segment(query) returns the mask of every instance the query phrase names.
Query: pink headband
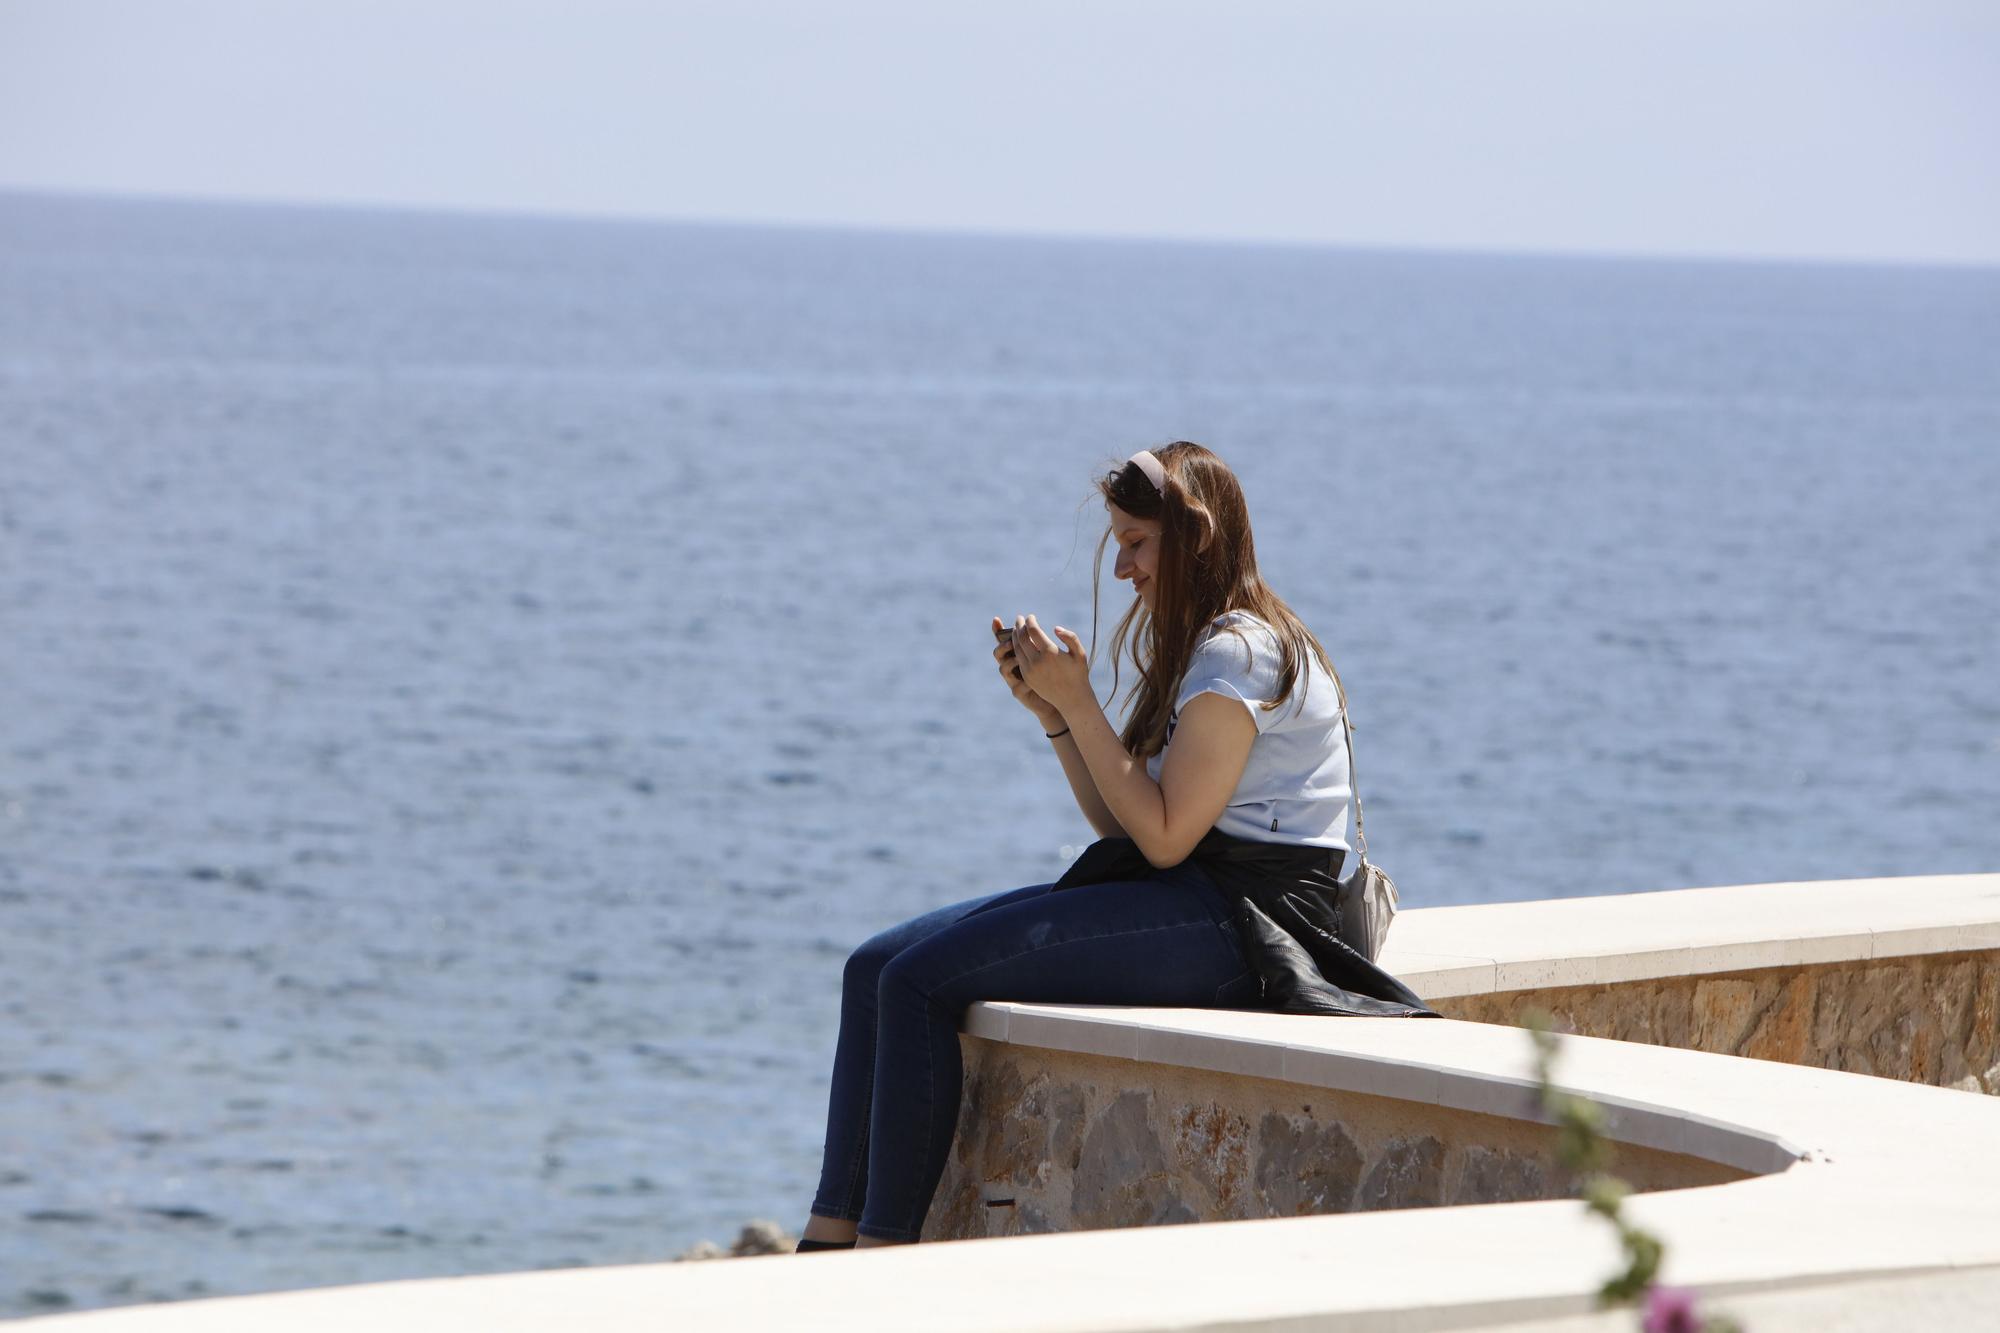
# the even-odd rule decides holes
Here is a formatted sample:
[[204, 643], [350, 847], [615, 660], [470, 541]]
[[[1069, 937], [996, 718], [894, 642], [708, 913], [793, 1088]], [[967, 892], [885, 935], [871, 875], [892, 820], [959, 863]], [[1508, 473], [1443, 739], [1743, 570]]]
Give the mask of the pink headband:
[[1149, 479], [1156, 490], [1164, 498], [1165, 474], [1163, 466], [1156, 456], [1149, 450], [1142, 450], [1132, 455], [1128, 461], [1141, 469]]

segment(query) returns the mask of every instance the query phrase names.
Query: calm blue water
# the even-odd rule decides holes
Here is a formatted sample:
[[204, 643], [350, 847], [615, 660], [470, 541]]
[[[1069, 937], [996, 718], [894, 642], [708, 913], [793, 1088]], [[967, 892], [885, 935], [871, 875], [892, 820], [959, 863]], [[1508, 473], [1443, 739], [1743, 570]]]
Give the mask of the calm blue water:
[[[987, 617], [1023, 611], [1088, 631], [1097, 471], [1135, 448], [1187, 436], [1221, 451], [1245, 480], [1267, 577], [1321, 635], [1350, 687], [1372, 846], [1414, 906], [1774, 880], [2000, 869], [2000, 272], [1466, 256], [487, 219], [46, 199], [0, 195], [0, 1175], [0, 1313], [444, 1273], [663, 1259], [761, 1216], [800, 1226], [816, 1179], [841, 962], [860, 938], [928, 907], [1052, 877], [1089, 834], [1038, 731], [991, 671]], [[1104, 638], [1129, 593], [1104, 573]]]

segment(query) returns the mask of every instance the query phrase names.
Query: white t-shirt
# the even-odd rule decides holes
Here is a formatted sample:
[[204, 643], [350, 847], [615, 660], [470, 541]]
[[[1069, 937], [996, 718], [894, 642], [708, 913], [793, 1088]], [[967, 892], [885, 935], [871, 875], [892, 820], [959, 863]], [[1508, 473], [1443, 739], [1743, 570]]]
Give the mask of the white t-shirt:
[[1353, 794], [1350, 760], [1336, 686], [1312, 652], [1303, 653], [1300, 676], [1284, 706], [1270, 710], [1260, 706], [1278, 695], [1281, 651], [1276, 635], [1262, 619], [1246, 611], [1231, 611], [1216, 619], [1198, 642], [1178, 690], [1168, 725], [1168, 745], [1147, 760], [1147, 772], [1157, 783], [1181, 708], [1198, 695], [1211, 692], [1243, 701], [1259, 730], [1240, 780], [1215, 828], [1252, 840], [1347, 848]]

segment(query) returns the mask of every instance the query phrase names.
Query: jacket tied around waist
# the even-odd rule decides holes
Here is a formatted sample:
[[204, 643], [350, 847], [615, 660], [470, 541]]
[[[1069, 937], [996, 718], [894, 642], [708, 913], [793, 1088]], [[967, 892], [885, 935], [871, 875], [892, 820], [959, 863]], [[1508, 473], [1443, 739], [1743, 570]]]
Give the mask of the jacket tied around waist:
[[[1211, 828], [1188, 856], [1234, 903], [1234, 918], [1247, 963], [1259, 975], [1263, 999], [1255, 1007], [1275, 1012], [1351, 1016], [1442, 1017], [1355, 946], [1363, 916], [1360, 902], [1348, 900], [1361, 892], [1361, 874], [1344, 886], [1339, 878], [1347, 854], [1343, 849], [1246, 839]], [[1130, 837], [1109, 837], [1089, 845], [1056, 882], [1052, 892], [1103, 881], [1151, 879], [1155, 869]]]

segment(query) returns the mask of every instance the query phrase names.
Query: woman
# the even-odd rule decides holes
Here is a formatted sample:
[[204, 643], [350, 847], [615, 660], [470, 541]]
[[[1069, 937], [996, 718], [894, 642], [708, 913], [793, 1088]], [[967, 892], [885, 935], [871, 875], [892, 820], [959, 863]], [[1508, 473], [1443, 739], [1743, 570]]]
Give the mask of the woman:
[[[800, 1251], [915, 1242], [951, 1150], [961, 1091], [960, 1018], [974, 1000], [1001, 1000], [1183, 1007], [1243, 1007], [1270, 1000], [1273, 981], [1285, 987], [1299, 1013], [1429, 1013], [1389, 978], [1388, 1000], [1369, 1000], [1327, 985], [1271, 920], [1302, 905], [1300, 897], [1276, 907], [1264, 890], [1302, 887], [1319, 902], [1281, 924], [1296, 936], [1320, 934], [1346, 868], [1353, 786], [1340, 692], [1323, 647], [1259, 577], [1243, 491], [1221, 458], [1196, 443], [1180, 442], [1137, 455], [1099, 480], [1117, 547], [1115, 576], [1133, 583], [1136, 599], [1113, 633], [1113, 672], [1129, 634], [1135, 643], [1135, 702], [1122, 732], [1114, 730], [1090, 687], [1088, 653], [1069, 629], [1045, 633], [1032, 615], [994, 624], [998, 672], [1053, 745], [1080, 808], [1101, 839], [1060, 880], [971, 899], [913, 918], [865, 941], [846, 962], [822, 1175]], [[1310, 945], [1315, 956], [1368, 971], [1366, 959], [1320, 937]]]

